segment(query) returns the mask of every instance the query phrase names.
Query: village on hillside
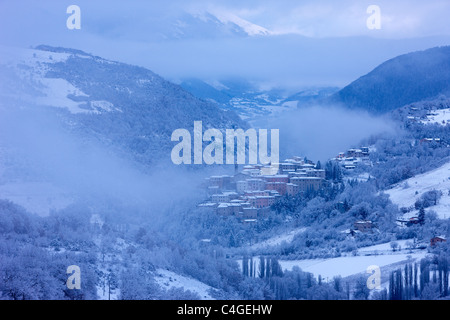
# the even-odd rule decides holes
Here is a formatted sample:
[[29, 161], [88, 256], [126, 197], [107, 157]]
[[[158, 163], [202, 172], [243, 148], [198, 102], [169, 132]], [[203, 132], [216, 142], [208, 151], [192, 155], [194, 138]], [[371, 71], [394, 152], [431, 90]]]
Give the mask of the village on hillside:
[[[279, 170], [273, 175], [266, 174], [268, 167], [260, 164], [254, 165], [245, 165], [240, 172], [236, 165], [234, 175], [228, 175], [212, 176], [206, 179], [204, 186], [208, 200], [200, 204], [198, 208], [208, 213], [214, 213], [222, 217], [234, 216], [244, 223], [255, 223], [260, 219], [266, 218], [270, 212], [270, 207], [284, 195], [294, 196], [302, 192], [317, 191], [323, 186], [326, 176], [326, 171], [321, 166], [320, 162], [315, 163], [307, 158], [295, 156], [277, 164], [273, 164], [271, 168], [275, 167]], [[359, 149], [350, 149], [346, 152], [343, 152], [331, 160], [339, 164], [343, 169], [350, 170], [356, 167], [357, 163], [367, 163], [369, 156], [369, 147], [363, 147]]]

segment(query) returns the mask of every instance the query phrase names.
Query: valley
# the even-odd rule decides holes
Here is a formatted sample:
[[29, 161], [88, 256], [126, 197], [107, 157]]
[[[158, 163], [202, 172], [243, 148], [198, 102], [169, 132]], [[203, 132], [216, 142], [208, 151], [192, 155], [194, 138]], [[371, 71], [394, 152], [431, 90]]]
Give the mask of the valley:
[[[398, 87], [390, 86], [391, 78], [408, 78], [403, 59], [414, 61], [423, 72], [431, 74], [435, 67], [420, 64], [439, 52], [442, 60], [448, 59], [447, 47], [399, 57], [381, 66], [348, 87], [318, 87], [284, 91], [278, 88], [264, 89], [243, 79], [186, 80], [177, 85], [145, 68], [108, 60], [74, 49], [40, 46], [33, 49], [2, 48], [0, 100], [0, 257], [3, 263], [0, 267], [0, 299], [177, 299], [277, 299], [420, 299], [434, 296], [448, 300], [448, 260], [450, 167], [450, 134], [447, 121], [448, 103], [439, 73], [427, 83], [437, 90], [412, 97], [400, 97], [391, 103], [361, 104], [357, 101], [375, 83], [386, 92], [383, 97], [397, 96]], [[297, 126], [301, 120], [332, 136], [346, 131], [356, 142], [344, 141], [340, 152], [329, 146], [311, 143], [312, 148], [320, 149], [326, 157], [315, 159], [301, 147], [301, 141], [315, 138], [308, 132], [280, 142], [296, 152], [288, 154], [285, 148], [281, 159], [270, 158], [266, 163], [238, 163], [230, 157], [230, 161], [197, 161], [197, 167], [188, 166], [203, 155], [202, 148], [207, 141], [211, 156], [221, 156], [216, 146], [223, 131], [241, 129], [248, 132], [276, 119], [279, 131]], [[64, 285], [67, 265], [78, 265], [83, 275], [83, 291], [70, 291]], [[390, 131], [380, 126], [368, 134], [358, 127], [345, 125], [343, 118], [357, 114], [354, 123], [385, 122]], [[366, 283], [371, 265], [380, 268], [380, 287], [372, 290]], [[185, 162], [171, 159], [175, 144], [183, 135], [173, 137], [174, 132], [185, 133], [187, 145], [174, 151]], [[318, 115], [328, 112], [335, 116], [332, 120], [339, 129], [334, 132]], [[350, 108], [331, 109], [331, 101], [337, 97]], [[402, 296], [395, 296], [398, 284], [393, 277], [407, 279], [400, 284]], [[205, 136], [194, 133], [199, 124], [209, 133]], [[244, 156], [252, 147], [250, 141], [246, 149], [241, 146]], [[364, 117], [355, 111], [356, 106], [364, 111]], [[34, 285], [26, 286], [25, 274]], [[277, 172], [266, 173], [269, 166]]]

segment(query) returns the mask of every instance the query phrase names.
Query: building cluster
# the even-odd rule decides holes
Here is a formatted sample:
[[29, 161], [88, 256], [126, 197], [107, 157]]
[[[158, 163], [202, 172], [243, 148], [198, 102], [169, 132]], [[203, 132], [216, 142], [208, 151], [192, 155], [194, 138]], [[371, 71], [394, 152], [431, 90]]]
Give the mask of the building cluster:
[[433, 107], [424, 109], [410, 106], [407, 110], [407, 115], [406, 117], [408, 122], [413, 123], [421, 123], [425, 124], [430, 123], [437, 123], [443, 125], [450, 124], [450, 108], [438, 108]]
[[351, 170], [356, 168], [356, 167], [359, 163], [370, 164], [369, 155], [369, 147], [362, 147], [358, 149], [350, 149], [345, 152], [340, 152], [333, 160], [337, 161], [344, 169]]
[[420, 223], [420, 221], [419, 217], [415, 216], [407, 219], [405, 218], [399, 218], [396, 220], [399, 226], [408, 227], [413, 226], [411, 225], [416, 225]]
[[443, 141], [439, 138], [424, 138], [419, 140], [420, 144], [427, 143], [435, 143], [439, 144]]
[[272, 164], [271, 168], [278, 168], [277, 174], [269, 175], [265, 174], [268, 170], [268, 166], [258, 165], [245, 165], [240, 173], [237, 170], [233, 176], [228, 175], [212, 176], [206, 179], [205, 184], [205, 188], [207, 189], [208, 201], [197, 206], [209, 212], [214, 212], [219, 215], [224, 216], [235, 216], [245, 223], [255, 222], [259, 219], [266, 217], [270, 211], [270, 207], [276, 202], [278, 198], [285, 195], [289, 195], [293, 196], [301, 192], [305, 192], [311, 190], [317, 191], [322, 185], [325, 178], [325, 170], [319, 168], [311, 161], [298, 157], [294, 157], [277, 164]]
[[341, 232], [353, 237], [354, 236], [359, 233], [372, 233], [375, 227], [374, 223], [372, 221], [368, 220], [358, 220], [356, 221], [355, 221], [352, 228], [341, 231]]

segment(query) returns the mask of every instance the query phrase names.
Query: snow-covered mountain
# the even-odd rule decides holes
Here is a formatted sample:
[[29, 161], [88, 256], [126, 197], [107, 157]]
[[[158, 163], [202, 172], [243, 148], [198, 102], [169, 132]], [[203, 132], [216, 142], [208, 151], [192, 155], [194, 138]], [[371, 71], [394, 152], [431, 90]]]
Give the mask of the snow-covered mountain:
[[272, 32], [265, 28], [242, 18], [229, 12], [213, 10], [198, 10], [189, 12], [183, 12], [179, 14], [172, 20], [167, 23], [160, 24], [158, 27], [160, 36], [164, 39], [200, 39], [213, 38], [236, 37], [270, 36]]
[[[154, 180], [159, 179], [166, 181], [168, 171], [180, 169], [171, 162], [171, 151], [175, 144], [170, 138], [174, 130], [182, 128], [192, 132], [194, 121], [202, 121], [204, 131], [207, 127], [221, 129], [236, 127], [245, 129], [249, 126], [232, 111], [219, 108], [216, 104], [199, 99], [177, 85], [165, 80], [151, 71], [144, 68], [107, 60], [76, 50], [41, 46], [33, 49], [0, 48], [0, 197], [21, 205], [30, 212], [45, 216], [53, 210], [63, 209], [80, 197], [125, 197], [136, 203], [137, 198], [151, 200], [164, 199], [158, 196], [148, 197], [151, 189], [164, 195], [169, 194]], [[149, 178], [145, 174], [156, 174], [163, 171], [165, 175]], [[181, 190], [184, 186], [179, 180], [177, 185]]]
[[194, 121], [203, 121], [203, 127], [228, 128], [233, 126], [245, 128], [247, 125], [234, 112], [220, 109], [213, 103], [198, 99], [177, 85], [167, 81], [151, 71], [144, 68], [107, 60], [77, 50], [40, 46], [34, 49], [20, 50], [2, 47], [0, 54], [0, 66], [2, 77], [0, 85], [0, 112], [4, 113], [13, 110], [23, 112], [41, 110], [58, 116], [62, 123], [72, 132], [101, 142], [125, 153], [132, 154], [136, 161], [147, 164], [163, 159], [170, 162], [170, 151], [174, 144], [169, 140], [174, 129], [185, 128], [191, 131]]
[[384, 113], [414, 102], [435, 98], [442, 94], [446, 95], [450, 95], [450, 46], [437, 47], [422, 51], [414, 52], [396, 57], [385, 62], [366, 75], [361, 77], [344, 88], [332, 96], [332, 101], [342, 103], [351, 108], [359, 108], [367, 110], [374, 113]]

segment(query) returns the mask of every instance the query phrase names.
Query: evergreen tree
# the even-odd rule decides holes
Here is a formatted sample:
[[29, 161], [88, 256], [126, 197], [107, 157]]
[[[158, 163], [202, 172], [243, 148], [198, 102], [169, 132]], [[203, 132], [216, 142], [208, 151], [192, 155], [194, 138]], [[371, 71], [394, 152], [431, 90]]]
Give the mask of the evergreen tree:
[[248, 270], [249, 264], [249, 260], [247, 255], [245, 255], [243, 256], [242, 265], [243, 275], [247, 277], [249, 276], [249, 268]]
[[418, 221], [420, 225], [424, 225], [425, 223], [425, 210], [423, 206], [422, 206], [419, 211], [418, 220]]
[[449, 266], [448, 259], [444, 259], [441, 266], [443, 273], [443, 288], [444, 286], [443, 292], [443, 296], [446, 297], [449, 295]]
[[320, 161], [317, 161], [315, 168], [315, 169], [320, 170], [322, 168], [321, 163]]
[[419, 295], [418, 280], [418, 267], [417, 263], [414, 263], [414, 273], [413, 277], [414, 285], [414, 297], [416, 297], [416, 299]]
[[398, 270], [391, 272], [389, 283], [390, 299], [391, 300], [402, 300], [403, 298], [403, 288], [402, 273], [401, 269], [398, 269]]
[[430, 274], [429, 265], [429, 261], [425, 259], [422, 259], [420, 262], [420, 290], [421, 294], [426, 285], [428, 285], [430, 281]]
[[259, 276], [260, 278], [264, 278], [265, 276], [265, 261], [263, 256], [260, 256], [259, 271]]

